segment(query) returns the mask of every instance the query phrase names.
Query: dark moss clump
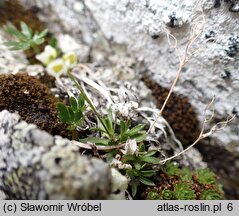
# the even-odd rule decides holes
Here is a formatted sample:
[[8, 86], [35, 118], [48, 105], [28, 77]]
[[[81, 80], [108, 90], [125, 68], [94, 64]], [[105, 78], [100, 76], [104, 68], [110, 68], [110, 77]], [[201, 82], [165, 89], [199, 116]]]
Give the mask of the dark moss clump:
[[20, 73], [15, 75], [0, 75], [0, 111], [6, 109], [12, 112], [18, 112], [22, 119], [29, 123], [35, 124], [40, 128], [49, 132], [54, 135], [61, 135], [67, 137], [68, 132], [65, 126], [58, 120], [56, 106], [57, 100], [54, 96], [49, 93], [49, 89], [43, 84], [35, 78], [25, 74]]
[[2, 26], [6, 24], [8, 22], [10, 22], [17, 27], [20, 27], [20, 22], [22, 21], [28, 24], [28, 26], [34, 30], [35, 31], [40, 31], [44, 28], [43, 25], [36, 15], [36, 9], [27, 10], [16, 0], [5, 0], [7, 1], [3, 2], [0, 8], [0, 15], [1, 13], [0, 20], [0, 25]]
[[[196, 114], [192, 105], [188, 102], [188, 98], [184, 96], [180, 96], [174, 93], [173, 92], [164, 110], [163, 115], [169, 123], [173, 129], [178, 139], [184, 143], [182, 144], [188, 145], [194, 142], [198, 136], [200, 132], [199, 127], [199, 123]], [[152, 91], [152, 93], [155, 98], [157, 102], [156, 104], [159, 109], [162, 107], [163, 103], [168, 95], [169, 89], [163, 87], [151, 80], [147, 77], [144, 77], [143, 80], [149, 89], [150, 88]]]

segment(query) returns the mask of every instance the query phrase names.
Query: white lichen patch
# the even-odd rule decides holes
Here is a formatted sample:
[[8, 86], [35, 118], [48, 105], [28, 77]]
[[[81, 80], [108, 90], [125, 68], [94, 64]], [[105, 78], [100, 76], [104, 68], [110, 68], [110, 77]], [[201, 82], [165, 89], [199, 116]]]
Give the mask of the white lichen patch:
[[[39, 129], [34, 125], [28, 124], [20, 120], [19, 115], [9, 113], [7, 110], [0, 112], [0, 163], [0, 192], [5, 194], [6, 198], [15, 199], [69, 199], [107, 199], [110, 195], [112, 190], [111, 181], [111, 171], [109, 166], [102, 161], [94, 158], [88, 158], [79, 154], [79, 147], [72, 145], [69, 141], [58, 136], [54, 137], [46, 132]], [[11, 189], [8, 188], [11, 184]]]

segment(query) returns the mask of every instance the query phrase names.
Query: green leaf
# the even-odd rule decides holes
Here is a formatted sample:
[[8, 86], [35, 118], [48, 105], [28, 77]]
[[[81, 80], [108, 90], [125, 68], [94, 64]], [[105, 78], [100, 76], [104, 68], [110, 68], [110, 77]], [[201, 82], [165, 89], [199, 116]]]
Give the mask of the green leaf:
[[131, 136], [137, 133], [142, 130], [145, 126], [144, 124], [140, 124], [134, 127], [128, 131], [127, 132], [128, 135]]
[[112, 134], [114, 134], [113, 128], [113, 124], [111, 120], [111, 118], [110, 120], [107, 116], [104, 120], [103, 118], [103, 121], [106, 127], [112, 136]]
[[106, 134], [108, 133], [103, 129], [101, 128], [90, 128], [91, 131], [96, 131]]
[[156, 171], [152, 170], [143, 170], [145, 171], [140, 171], [142, 175], [142, 176], [150, 178], [151, 177], [155, 175]]
[[147, 135], [146, 133], [142, 134], [136, 134], [130, 137], [131, 139], [135, 139], [137, 143], [144, 141], [146, 139]]
[[111, 123], [113, 123], [113, 113], [111, 108], [109, 108], [108, 111], [108, 118]]
[[145, 152], [145, 146], [142, 142], [139, 147], [139, 152]]
[[127, 129], [126, 126], [125, 122], [122, 120], [120, 120], [120, 135], [124, 134]]
[[103, 145], [108, 146], [110, 141], [109, 139], [105, 139], [97, 137], [88, 137], [84, 139], [80, 139], [81, 142], [86, 143], [88, 142], [93, 143], [97, 145]]
[[137, 193], [137, 187], [136, 183], [132, 183], [131, 185], [132, 195], [134, 198]]
[[9, 41], [10, 42], [5, 42], [4, 44], [9, 47], [10, 50], [25, 50], [29, 48], [30, 48], [30, 44], [27, 42], [23, 42]]
[[124, 139], [126, 140], [127, 138], [126, 136], [126, 139], [124, 137], [125, 134], [129, 128], [129, 123], [128, 123], [121, 119], [120, 122], [120, 135], [121, 139]]
[[71, 96], [70, 99], [70, 105], [73, 111], [77, 111], [78, 107], [78, 104], [76, 99], [74, 98], [76, 97]]
[[146, 154], [142, 155], [145, 157], [152, 156], [157, 152], [159, 151], [156, 150], [152, 150], [148, 151]]
[[56, 49], [58, 49], [58, 42], [56, 37], [54, 36], [52, 36], [50, 40], [49, 45]]
[[76, 111], [74, 114], [74, 121], [77, 122], [82, 121], [84, 118], [83, 113], [80, 111]]
[[18, 39], [17, 43], [13, 44], [12, 42], [11, 46], [9, 43], [8, 46], [9, 46], [11, 50], [26, 50], [32, 48], [37, 53], [39, 53], [39, 49], [37, 46], [43, 43], [44, 43], [45, 39], [43, 37], [46, 35], [47, 31], [47, 30], [42, 31], [39, 35], [37, 32], [33, 34], [32, 29], [28, 27], [26, 23], [22, 22], [20, 22], [21, 32], [13, 26], [14, 27], [9, 26], [5, 26], [5, 31], [10, 34], [14, 36]]
[[108, 110], [108, 113], [106, 117], [102, 118], [103, 123], [105, 127], [106, 127], [108, 132], [109, 132], [111, 136], [112, 135], [114, 134], [113, 121], [112, 109], [110, 107]]
[[27, 40], [28, 38], [14, 27], [9, 26], [5, 26], [4, 28], [5, 32], [6, 32], [16, 37], [21, 40]]
[[[101, 118], [101, 121], [98, 117], [97, 119], [97, 123], [98, 127], [97, 128], [104, 130], [105, 130], [107, 135], [109, 135], [105, 127], [106, 127], [105, 122], [103, 118]], [[103, 126], [104, 123], [105, 126]], [[103, 124], [102, 125], [102, 123], [103, 123]]]
[[32, 37], [32, 30], [25, 24], [27, 23], [21, 22], [20, 21], [21, 31], [22, 29], [22, 34], [23, 34], [29, 39], [33, 38]]
[[141, 159], [140, 160], [147, 163], [154, 164], [160, 164], [160, 160], [158, 158], [152, 157], [141, 157]]
[[155, 186], [154, 182], [142, 176], [140, 176], [139, 179], [140, 182], [148, 186]]
[[45, 42], [45, 39], [43, 38], [38, 38], [34, 36], [33, 41], [34, 44], [39, 45], [40, 45]]
[[84, 107], [85, 103], [85, 100], [83, 96], [79, 95], [78, 100], [79, 107]]
[[45, 29], [37, 35], [39, 36], [37, 37], [41, 38], [45, 37], [47, 35], [48, 31], [48, 29]]
[[70, 118], [70, 121], [73, 122], [74, 122], [75, 116], [73, 109], [71, 107], [67, 107], [68, 109], [69, 114]]
[[67, 108], [63, 103], [59, 103], [58, 102], [57, 107], [59, 114], [59, 116], [60, 120], [64, 123], [69, 123], [70, 121], [70, 116]]
[[141, 168], [141, 164], [138, 162], [133, 162], [134, 166], [136, 169], [136, 170], [140, 170]]
[[125, 161], [136, 161], [136, 156], [134, 155], [123, 155], [122, 159]]

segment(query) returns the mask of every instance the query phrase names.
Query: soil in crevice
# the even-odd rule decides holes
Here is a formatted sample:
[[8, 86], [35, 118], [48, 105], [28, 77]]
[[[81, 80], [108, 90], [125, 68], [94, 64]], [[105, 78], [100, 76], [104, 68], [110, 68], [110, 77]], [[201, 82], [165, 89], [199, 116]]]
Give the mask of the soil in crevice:
[[[163, 116], [168, 122], [174, 131], [176, 136], [182, 143], [182, 144], [186, 146], [192, 144], [197, 138], [200, 133], [199, 122], [193, 107], [189, 102], [187, 97], [179, 95], [172, 93], [172, 94], [164, 110]], [[161, 108], [169, 92], [169, 89], [161, 86], [152, 80], [148, 77], [144, 77], [143, 80], [148, 88], [151, 89], [153, 95], [156, 101], [157, 108]]]
[[[204, 161], [208, 163], [209, 168], [212, 169], [219, 178], [219, 180], [223, 185], [225, 195], [227, 199], [239, 199], [239, 169], [235, 166], [236, 161], [239, 161], [238, 157], [233, 155], [222, 146], [218, 145], [214, 145], [210, 143], [211, 138], [200, 141], [195, 147], [201, 152]], [[190, 104], [187, 97], [176, 95], [178, 94], [173, 93], [169, 101], [164, 110], [163, 115], [169, 123], [173, 129], [175, 133], [177, 138], [184, 144], [189, 145], [195, 141], [198, 136], [200, 132], [199, 125], [200, 125], [193, 107]], [[163, 87], [158, 84], [147, 77], [144, 77], [143, 80], [148, 88], [152, 90], [152, 94], [156, 100], [156, 104], [159, 109], [161, 108], [166, 97], [169, 91], [169, 89]]]
[[196, 146], [203, 156], [205, 161], [208, 163], [209, 168], [213, 170], [217, 175], [218, 176], [220, 181], [223, 185], [223, 188], [225, 192], [225, 195], [227, 199], [234, 199], [238, 200], [239, 198], [239, 168], [237, 168], [236, 164], [239, 160], [239, 156], [235, 154], [236, 155], [234, 155], [222, 146], [217, 144], [212, 144], [216, 141], [209, 138], [202, 140], [204, 141], [200, 143]]
[[35, 124], [41, 129], [45, 130], [53, 135], [60, 135], [64, 137], [71, 138], [70, 134], [65, 125], [58, 120], [56, 105], [58, 101], [49, 91], [46, 85], [42, 84], [39, 80], [23, 73], [21, 73], [14, 75], [0, 75], [0, 111], [5, 109], [11, 112], [18, 112], [22, 119], [29, 123]]

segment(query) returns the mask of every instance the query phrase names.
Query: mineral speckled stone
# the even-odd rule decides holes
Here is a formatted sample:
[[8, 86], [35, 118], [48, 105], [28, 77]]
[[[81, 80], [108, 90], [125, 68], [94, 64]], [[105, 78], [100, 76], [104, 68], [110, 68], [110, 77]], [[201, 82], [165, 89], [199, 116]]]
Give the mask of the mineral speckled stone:
[[0, 198], [11, 199], [106, 199], [110, 196], [112, 189], [112, 177], [110, 167], [102, 161], [95, 158], [90, 158], [83, 156], [79, 153], [79, 148], [69, 143], [69, 141], [58, 136], [54, 137], [47, 133], [37, 128], [35, 125], [29, 124], [21, 120], [19, 115], [10, 113], [5, 110], [0, 113]]
[[[228, 115], [232, 114], [233, 107], [238, 107], [238, 90], [239, 85], [238, 78], [239, 57], [238, 50], [239, 25], [236, 25], [238, 17], [238, 1], [232, 1], [184, 0], [167, 0], [163, 1], [153, 0], [127, 0], [123, 1], [111, 0], [87, 0], [85, 3], [99, 24], [106, 37], [119, 44], [126, 45], [129, 53], [134, 57], [144, 61], [145, 65], [148, 69], [147, 74], [152, 79], [162, 86], [169, 88], [175, 78], [179, 64], [178, 57], [173, 47], [175, 41], [171, 40], [171, 46], [168, 42], [168, 32], [176, 37], [179, 51], [183, 53], [187, 42], [191, 32], [191, 27], [201, 25], [195, 17], [199, 18], [202, 10], [205, 17], [205, 22], [203, 26], [203, 32], [195, 43], [196, 47], [200, 47], [196, 55], [190, 59], [183, 72], [174, 91], [188, 97], [190, 102], [195, 108], [195, 112], [201, 119], [204, 112], [205, 105], [210, 101], [213, 95], [216, 95], [215, 108], [215, 114], [217, 119], [225, 119]], [[224, 131], [215, 135], [222, 144], [227, 145], [231, 142], [239, 142], [238, 130], [239, 120], [235, 119]], [[221, 78], [221, 73], [226, 70], [230, 71], [231, 75], [230, 79], [225, 80]]]

